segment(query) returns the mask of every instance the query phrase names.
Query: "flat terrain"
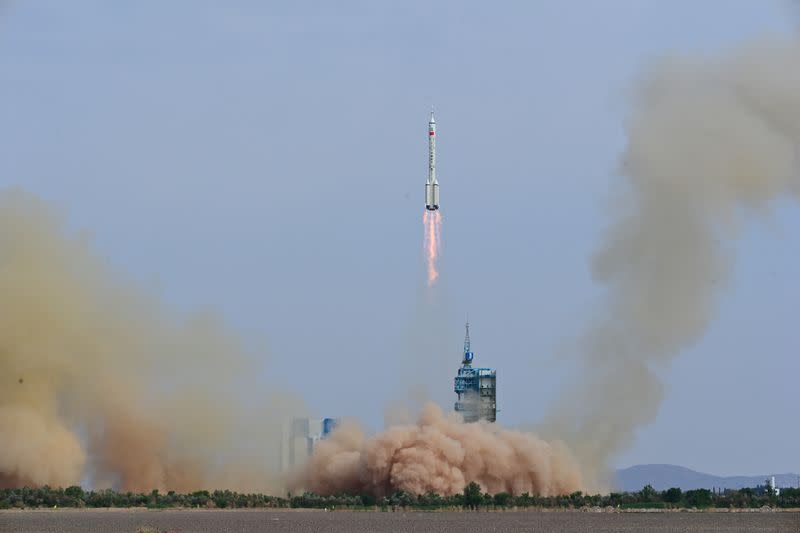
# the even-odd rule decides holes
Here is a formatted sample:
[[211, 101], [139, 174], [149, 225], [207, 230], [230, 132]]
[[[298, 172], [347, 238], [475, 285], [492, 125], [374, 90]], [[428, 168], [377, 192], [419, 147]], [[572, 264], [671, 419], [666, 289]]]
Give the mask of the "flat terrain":
[[0, 532], [83, 533], [134, 532], [148, 526], [156, 530], [182, 533], [253, 532], [291, 532], [314, 531], [360, 533], [387, 531], [417, 533], [429, 532], [462, 533], [474, 531], [497, 532], [533, 532], [556, 531], [597, 532], [637, 531], [660, 532], [800, 532], [800, 513], [592, 513], [570, 512], [480, 512], [476, 513], [440, 512], [435, 513], [413, 512], [340, 512], [241, 510], [28, 510], [24, 511], [0, 511]]

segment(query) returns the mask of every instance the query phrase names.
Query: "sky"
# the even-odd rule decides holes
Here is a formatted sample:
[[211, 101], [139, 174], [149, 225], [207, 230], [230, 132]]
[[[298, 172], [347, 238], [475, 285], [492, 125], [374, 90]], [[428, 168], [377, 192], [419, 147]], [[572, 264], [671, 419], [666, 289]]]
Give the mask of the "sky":
[[[565, 351], [597, 307], [600, 290], [591, 279], [590, 260], [613, 216], [611, 208], [631, 91], [650, 63], [669, 54], [714, 56], [755, 37], [796, 31], [788, 2], [614, 0], [610, 2], [155, 2], [5, 2], [0, 5], [0, 187], [20, 187], [44, 197], [65, 215], [71, 232], [88, 235], [97, 253], [130, 281], [163, 298], [177, 313], [214, 309], [253, 346], [264, 347], [264, 383], [278, 382], [300, 393], [317, 415], [355, 417], [372, 430], [382, 427], [387, 407], [423, 397], [452, 408], [452, 379], [460, 362], [464, 319], [469, 316], [476, 363], [498, 368], [498, 421], [513, 427], [541, 421], [575, 370]], [[731, 251], [738, 261], [717, 318], [704, 338], [665, 369], [666, 399], [655, 422], [639, 431], [635, 445], [617, 458], [616, 464], [673, 463], [720, 475], [800, 471], [796, 406], [800, 377], [794, 303], [800, 300], [797, 205], [785, 202], [767, 220], [747, 224]], [[424, 294], [422, 240], [428, 113], [436, 108], [443, 244], [435, 331], [448, 350], [430, 363], [412, 352]]]

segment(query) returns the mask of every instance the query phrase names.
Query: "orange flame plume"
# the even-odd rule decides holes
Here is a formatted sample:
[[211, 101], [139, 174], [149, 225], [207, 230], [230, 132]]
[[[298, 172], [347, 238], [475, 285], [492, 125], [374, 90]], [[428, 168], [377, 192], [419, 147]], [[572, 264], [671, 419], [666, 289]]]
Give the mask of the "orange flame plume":
[[439, 249], [441, 237], [441, 215], [438, 211], [432, 212], [427, 210], [424, 214], [425, 238], [425, 246], [427, 266], [427, 278], [429, 287], [433, 286], [439, 275], [436, 263], [439, 253]]

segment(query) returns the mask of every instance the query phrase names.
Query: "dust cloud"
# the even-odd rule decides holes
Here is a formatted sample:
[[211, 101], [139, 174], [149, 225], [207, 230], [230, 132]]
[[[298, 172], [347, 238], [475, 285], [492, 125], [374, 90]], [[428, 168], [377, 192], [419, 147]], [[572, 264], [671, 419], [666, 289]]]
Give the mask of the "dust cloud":
[[655, 419], [665, 391], [658, 370], [702, 337], [716, 314], [719, 299], [733, 266], [730, 250], [743, 219], [768, 213], [774, 201], [783, 197], [797, 197], [800, 135], [800, 46], [796, 40], [763, 40], [745, 45], [720, 58], [667, 58], [649, 69], [640, 84], [626, 128], [628, 142], [620, 170], [625, 179], [620, 201], [613, 205], [613, 221], [593, 262], [593, 276], [605, 289], [603, 306], [581, 340], [583, 377], [569, 387], [548, 420], [549, 429], [569, 442], [589, 479], [600, 483], [616, 454], [631, 445], [636, 429]]
[[143, 491], [154, 489], [187, 491], [205, 488], [228, 488], [242, 490], [277, 490], [282, 484], [277, 475], [282, 422], [289, 417], [302, 414], [301, 402], [286, 393], [260, 394], [264, 387], [254, 376], [260, 371], [255, 357], [213, 314], [201, 313], [182, 319], [128, 281], [117, 278], [103, 259], [93, 253], [86, 239], [67, 234], [62, 218], [37, 198], [18, 190], [0, 192], [0, 487], [26, 485], [69, 486], [87, 480], [94, 486]]
[[427, 404], [415, 424], [397, 425], [369, 438], [355, 425], [346, 423], [336, 429], [328, 439], [319, 442], [309, 462], [297, 476], [294, 484], [321, 494], [352, 493], [367, 493], [383, 496], [400, 490], [417, 494], [432, 492], [444, 495], [451, 495], [462, 491], [469, 482], [474, 481], [480, 484], [483, 490], [493, 493], [503, 492], [547, 495], [566, 494], [583, 488], [583, 482], [577, 465], [564, 445], [559, 442], [548, 443], [529, 433], [507, 430], [497, 425], [484, 422], [465, 424], [455, 412], [447, 416], [434, 404]]

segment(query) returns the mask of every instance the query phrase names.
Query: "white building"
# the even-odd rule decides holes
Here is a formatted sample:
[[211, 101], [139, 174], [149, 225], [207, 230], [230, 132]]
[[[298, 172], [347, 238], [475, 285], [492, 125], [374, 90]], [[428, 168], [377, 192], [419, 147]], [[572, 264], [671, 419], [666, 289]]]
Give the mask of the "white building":
[[338, 419], [330, 418], [313, 419], [309, 418], [294, 418], [284, 433], [281, 457], [281, 469], [286, 471], [296, 466], [304, 464], [311, 456], [318, 441], [327, 437], [339, 423]]

